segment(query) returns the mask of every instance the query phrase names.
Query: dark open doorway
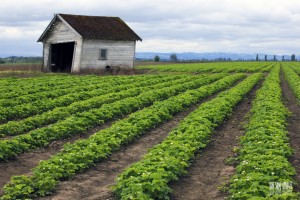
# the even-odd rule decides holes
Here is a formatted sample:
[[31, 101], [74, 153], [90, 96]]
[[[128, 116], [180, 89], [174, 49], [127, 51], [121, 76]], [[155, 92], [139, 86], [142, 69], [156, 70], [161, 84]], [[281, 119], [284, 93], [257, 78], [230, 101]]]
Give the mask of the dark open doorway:
[[73, 60], [74, 46], [74, 42], [70, 42], [66, 43], [62, 43], [52, 44], [51, 47], [51, 66], [50, 70], [53, 72], [71, 72], [72, 64]]

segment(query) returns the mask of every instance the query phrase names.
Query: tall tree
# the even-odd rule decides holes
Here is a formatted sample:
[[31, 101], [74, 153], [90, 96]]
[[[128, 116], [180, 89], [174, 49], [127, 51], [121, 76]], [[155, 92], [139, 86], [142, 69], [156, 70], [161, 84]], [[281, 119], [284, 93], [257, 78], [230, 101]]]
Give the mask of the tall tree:
[[174, 62], [178, 61], [177, 55], [176, 54], [172, 54], [170, 55], [170, 59], [173, 63]]
[[265, 55], [265, 61], [267, 61], [267, 55]]
[[257, 53], [256, 57], [256, 61], [259, 61], [259, 57]]
[[160, 60], [160, 58], [157, 54], [154, 58], [155, 63], [156, 62], [159, 62]]
[[291, 61], [296, 61], [296, 57], [295, 54], [292, 54], [291, 57]]

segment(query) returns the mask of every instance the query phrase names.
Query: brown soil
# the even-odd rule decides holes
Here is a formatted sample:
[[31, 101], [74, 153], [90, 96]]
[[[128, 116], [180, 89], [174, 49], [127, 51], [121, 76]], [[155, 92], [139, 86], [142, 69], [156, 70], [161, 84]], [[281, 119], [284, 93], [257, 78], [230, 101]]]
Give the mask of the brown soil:
[[241, 123], [244, 122], [245, 115], [250, 111], [252, 101], [255, 97], [255, 93], [261, 84], [258, 84], [246, 97], [246, 98], [235, 107], [233, 114], [225, 123], [216, 129], [213, 137], [205, 149], [196, 156], [191, 165], [187, 170], [188, 174], [179, 179], [179, 181], [171, 183], [170, 186], [173, 190], [171, 195], [171, 199], [176, 200], [203, 200], [224, 199], [226, 195], [218, 190], [218, 187], [224, 183], [229, 181], [231, 175], [233, 175], [235, 171], [234, 167], [226, 165], [225, 160], [229, 157], [234, 156], [233, 148], [239, 146], [239, 139], [244, 133]]
[[[118, 174], [122, 172], [126, 167], [133, 163], [138, 161], [147, 151], [147, 149], [152, 147], [156, 144], [160, 143], [174, 127], [176, 127], [179, 122], [200, 105], [198, 104], [185, 111], [179, 113], [170, 120], [162, 124], [156, 128], [129, 145], [123, 148], [109, 157], [109, 159], [99, 163], [93, 168], [88, 170], [82, 174], [79, 174], [69, 181], [61, 182], [57, 188], [57, 192], [52, 196], [47, 197], [43, 199], [112, 199], [113, 197], [109, 187], [110, 185], [114, 184], [114, 180]], [[88, 131], [87, 134], [75, 136], [69, 139], [61, 140], [53, 142], [49, 147], [22, 154], [18, 156], [15, 160], [10, 161], [7, 163], [0, 163], [0, 197], [3, 193], [2, 189], [4, 184], [8, 182], [13, 175], [30, 174], [32, 168], [36, 166], [40, 160], [44, 160], [49, 158], [53, 155], [57, 153], [63, 148], [63, 144], [67, 142], [71, 143], [79, 139], [87, 137], [97, 131], [108, 127], [111, 124], [105, 124], [107, 125], [100, 126]], [[205, 100], [209, 100], [217, 95], [213, 95]]]
[[184, 119], [187, 115], [197, 108], [202, 102], [210, 100], [216, 96], [216, 94], [211, 96], [197, 105], [191, 107], [187, 110], [177, 114], [170, 120], [160, 125], [127, 146], [114, 153], [106, 160], [97, 164], [94, 168], [89, 169], [83, 173], [75, 175], [72, 179], [60, 183], [57, 188], [55, 193], [51, 196], [38, 199], [47, 200], [66, 200], [70, 199], [74, 200], [89, 199], [100, 199], [111, 200], [115, 199], [110, 187], [115, 184], [115, 178], [129, 166], [133, 163], [138, 161], [146, 154], [148, 149], [161, 142], [167, 136], [170, 131], [178, 125], [180, 121]]
[[10, 181], [11, 176], [24, 174], [28, 174], [32, 171], [30, 170], [35, 167], [41, 160], [45, 160], [50, 158], [53, 155], [57, 153], [62, 149], [64, 144], [68, 142], [72, 143], [77, 140], [86, 138], [92, 134], [102, 129], [109, 127], [112, 122], [108, 122], [107, 124], [100, 126], [98, 126], [87, 131], [86, 134], [79, 135], [75, 135], [75, 136], [67, 139], [59, 140], [52, 142], [48, 147], [35, 150], [27, 153], [21, 154], [15, 159], [10, 161], [6, 163], [2, 162], [0, 162], [0, 196], [3, 195], [3, 185]]
[[297, 100], [293, 94], [292, 91], [289, 86], [287, 81], [284, 78], [283, 72], [281, 72], [281, 85], [283, 97], [283, 101], [285, 105], [289, 110], [292, 114], [288, 119], [287, 121], [288, 125], [287, 124], [287, 129], [289, 133], [288, 135], [290, 140], [290, 145], [294, 152], [291, 158], [290, 157], [290, 162], [296, 170], [296, 175], [293, 179], [298, 183], [298, 187], [294, 188], [296, 192], [300, 191], [299, 183], [300, 185], [300, 131], [300, 106], [298, 105], [297, 104]]
[[114, 153], [106, 160], [97, 164], [94, 168], [89, 169], [83, 173], [77, 175], [70, 180], [62, 182], [58, 186], [55, 194], [41, 199], [46, 200], [65, 200], [70, 199], [74, 200], [89, 199], [104, 199], [109, 200], [114, 199], [113, 193], [112, 193], [110, 188], [115, 182], [115, 178], [127, 167], [133, 163], [138, 161], [146, 154], [148, 149], [161, 142], [175, 126], [191, 112], [200, 105], [195, 105], [187, 110], [179, 113], [170, 120], [160, 125], [127, 146]]
[[[0, 71], [12, 71], [10, 72], [17, 71], [34, 72], [41, 72], [42, 65], [41, 63], [33, 64], [35, 63], [31, 63], [25, 64], [27, 63], [21, 64], [16, 63], [14, 64], [1, 64], [0, 67]], [[16, 75], [20, 74], [21, 73], [17, 73]], [[14, 74], [13, 72], [12, 74]]]

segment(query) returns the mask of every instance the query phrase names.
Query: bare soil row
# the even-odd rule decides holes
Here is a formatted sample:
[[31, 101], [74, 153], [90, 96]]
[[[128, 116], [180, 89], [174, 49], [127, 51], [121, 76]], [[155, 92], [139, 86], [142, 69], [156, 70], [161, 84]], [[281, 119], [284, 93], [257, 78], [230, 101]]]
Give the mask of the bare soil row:
[[[210, 143], [204, 150], [199, 152], [188, 169], [188, 174], [180, 179], [178, 182], [171, 183], [172, 192], [171, 199], [176, 200], [182, 199], [186, 200], [195, 199], [199, 200], [204, 199], [223, 199], [228, 195], [219, 191], [218, 187], [228, 180], [234, 172], [234, 167], [226, 164], [226, 159], [234, 155], [233, 148], [239, 146], [239, 138], [244, 134], [244, 130], [242, 126], [246, 119], [245, 117], [251, 108], [251, 102], [255, 97], [255, 93], [261, 84], [258, 84], [235, 108], [232, 116], [227, 119], [221, 126], [216, 129]], [[116, 176], [122, 172], [125, 168], [141, 159], [146, 154], [148, 149], [161, 142], [175, 126], [191, 112], [200, 105], [198, 104], [185, 111], [179, 113], [170, 120], [162, 124], [141, 137], [137, 140], [111, 155], [107, 160], [97, 163], [95, 167], [75, 176], [70, 180], [61, 182], [54, 194], [40, 199], [107, 199], [115, 199], [109, 187], [114, 184]], [[98, 130], [110, 127], [109, 123], [91, 130], [87, 134], [60, 141], [53, 142], [49, 147], [20, 155], [16, 160], [6, 163], [0, 163], [0, 187], [7, 183], [12, 175], [22, 174], [30, 173], [30, 169], [37, 165], [40, 160], [48, 159], [52, 155], [59, 152], [65, 142], [73, 142], [78, 139], [87, 137]], [[289, 132], [290, 144], [295, 151], [290, 160], [297, 172], [296, 181], [300, 184], [300, 107], [296, 104], [296, 100], [282, 74], [281, 81], [281, 85], [283, 93], [283, 99], [286, 106], [293, 114], [288, 119], [288, 124], [287, 128]], [[298, 192], [300, 188], [295, 188]]]

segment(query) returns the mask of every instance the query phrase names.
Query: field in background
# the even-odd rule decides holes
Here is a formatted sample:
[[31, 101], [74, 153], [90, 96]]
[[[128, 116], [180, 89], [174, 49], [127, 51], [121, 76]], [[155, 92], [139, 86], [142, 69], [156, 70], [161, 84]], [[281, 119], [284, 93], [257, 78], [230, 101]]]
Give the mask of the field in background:
[[166, 64], [168, 63], [153, 65], [144, 65], [138, 66], [135, 68], [138, 70], [143, 70], [153, 72], [179, 72], [202, 73], [208, 73], [231, 72], [251, 72], [249, 73], [258, 72], [267, 72], [277, 63], [275, 62], [210, 62], [208, 63], [180, 63]]
[[[37, 198], [42, 199], [117, 199], [219, 199], [248, 199], [252, 197], [297, 199], [298, 185], [300, 181], [300, 136], [300, 62], [228, 62], [224, 63], [187, 63], [137, 66], [134, 75], [116, 76], [79, 75], [27, 72], [0, 72], [0, 200]], [[23, 78], [15, 78], [17, 73], [21, 74]]]
[[[268, 71], [270, 67], [277, 62], [218, 62], [196, 63], [183, 63], [161, 62], [148, 62], [136, 61], [134, 70], [130, 69], [123, 69], [118, 67], [110, 72], [105, 70], [85, 70], [80, 73], [83, 74], [95, 74], [102, 75], [113, 74], [111, 75], [123, 74], [127, 75], [132, 74], [148, 73], [167, 72], [184, 72], [201, 73], [234, 72], [259, 72]], [[0, 72], [6, 71], [11, 72], [21, 71], [16, 73], [23, 74], [27, 72], [33, 73], [34, 72], [41, 72], [42, 64], [32, 63], [13, 63], [9, 64], [0, 64]]]
[[28, 71], [41, 72], [41, 70], [42, 64], [38, 63], [40, 64], [32, 63], [12, 63], [8, 64], [0, 64], [0, 71]]

